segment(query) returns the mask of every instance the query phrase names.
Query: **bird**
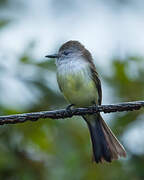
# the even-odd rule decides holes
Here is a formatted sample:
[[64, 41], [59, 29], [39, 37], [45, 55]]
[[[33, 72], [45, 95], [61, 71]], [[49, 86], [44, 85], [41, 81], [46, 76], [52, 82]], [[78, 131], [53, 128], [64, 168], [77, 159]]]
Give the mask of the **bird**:
[[[63, 94], [65, 98], [68, 102], [70, 104], [67, 109], [70, 110], [71, 106], [75, 108], [101, 105], [102, 101], [102, 93], [101, 82], [95, 66], [93, 58], [89, 50], [86, 49], [85, 46], [78, 41], [74, 40], [70, 40], [61, 45], [59, 49], [57, 54], [47, 55], [44, 57], [51, 58], [55, 58], [56, 65], [57, 69], [57, 80], [60, 90]], [[116, 160], [120, 157], [126, 157], [126, 152], [124, 148], [103, 119], [99, 112], [94, 114], [84, 115], [82, 117], [87, 124], [90, 133], [91, 141], [93, 152], [93, 158], [94, 162], [98, 163], [107, 162], [112, 162], [112, 160]]]

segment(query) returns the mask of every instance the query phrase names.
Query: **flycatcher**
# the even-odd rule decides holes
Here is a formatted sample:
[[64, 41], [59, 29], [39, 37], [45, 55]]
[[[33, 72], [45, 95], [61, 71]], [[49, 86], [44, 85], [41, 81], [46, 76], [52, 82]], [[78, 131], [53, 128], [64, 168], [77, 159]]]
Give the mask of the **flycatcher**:
[[[102, 100], [102, 96], [101, 83], [96, 70], [91, 53], [78, 41], [68, 41], [61, 46], [57, 54], [45, 56], [48, 58], [56, 58], [57, 74], [57, 79], [60, 89], [64, 96], [68, 101], [69, 103], [74, 105], [74, 107], [86, 107], [94, 105], [101, 105]], [[99, 163], [104, 161], [110, 162], [114, 159], [118, 159], [119, 155], [125, 157], [126, 153], [124, 148], [112, 132], [103, 119], [99, 113], [91, 115], [86, 115], [82, 116], [86, 122], [88, 126], [90, 133], [93, 150], [93, 154], [95, 162]]]

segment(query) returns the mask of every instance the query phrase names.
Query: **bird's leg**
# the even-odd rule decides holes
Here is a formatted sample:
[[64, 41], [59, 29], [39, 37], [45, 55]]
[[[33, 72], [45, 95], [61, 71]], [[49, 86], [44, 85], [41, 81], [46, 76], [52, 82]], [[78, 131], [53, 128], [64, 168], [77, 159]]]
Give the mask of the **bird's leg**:
[[66, 108], [67, 111], [71, 110], [71, 107], [75, 105], [73, 104], [69, 104]]
[[71, 115], [72, 113], [71, 109], [72, 111], [71, 107], [75, 106], [73, 105], [75, 104], [71, 104], [67, 106], [66, 109], [67, 112], [69, 112], [67, 113]]
[[92, 107], [95, 109], [97, 109], [98, 103], [97, 105], [95, 101], [91, 102], [93, 103]]

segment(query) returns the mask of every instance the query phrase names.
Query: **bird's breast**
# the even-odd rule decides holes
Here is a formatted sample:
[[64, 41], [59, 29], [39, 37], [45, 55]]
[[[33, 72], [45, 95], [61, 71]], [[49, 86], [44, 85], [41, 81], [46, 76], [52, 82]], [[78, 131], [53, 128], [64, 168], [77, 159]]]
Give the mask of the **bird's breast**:
[[71, 103], [78, 107], [82, 107], [92, 105], [92, 102], [97, 102], [97, 96], [98, 96], [95, 84], [93, 80], [92, 79], [90, 70], [89, 65], [88, 63], [81, 61], [77, 61], [79, 62], [69, 62], [62, 65], [58, 68], [57, 77], [58, 83], [62, 92], [67, 100]]

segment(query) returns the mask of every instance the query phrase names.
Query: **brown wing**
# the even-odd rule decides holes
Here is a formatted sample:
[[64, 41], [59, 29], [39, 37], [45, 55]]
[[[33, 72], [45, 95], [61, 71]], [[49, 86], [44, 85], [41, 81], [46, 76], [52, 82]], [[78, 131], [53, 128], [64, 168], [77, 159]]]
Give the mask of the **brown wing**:
[[95, 65], [94, 64], [90, 66], [92, 76], [93, 80], [95, 83], [96, 87], [98, 91], [98, 104], [101, 105], [102, 101], [102, 95], [101, 82], [98, 76], [98, 74], [96, 70]]
[[98, 74], [96, 70], [95, 66], [93, 62], [93, 59], [90, 53], [86, 48], [83, 52], [84, 57], [83, 55], [83, 57], [87, 60], [88, 60], [88, 61], [90, 65], [91, 74], [94, 82], [95, 82], [96, 87], [98, 91], [98, 97], [99, 95], [98, 100], [98, 104], [101, 105], [102, 101], [102, 95], [101, 82], [98, 76]]

